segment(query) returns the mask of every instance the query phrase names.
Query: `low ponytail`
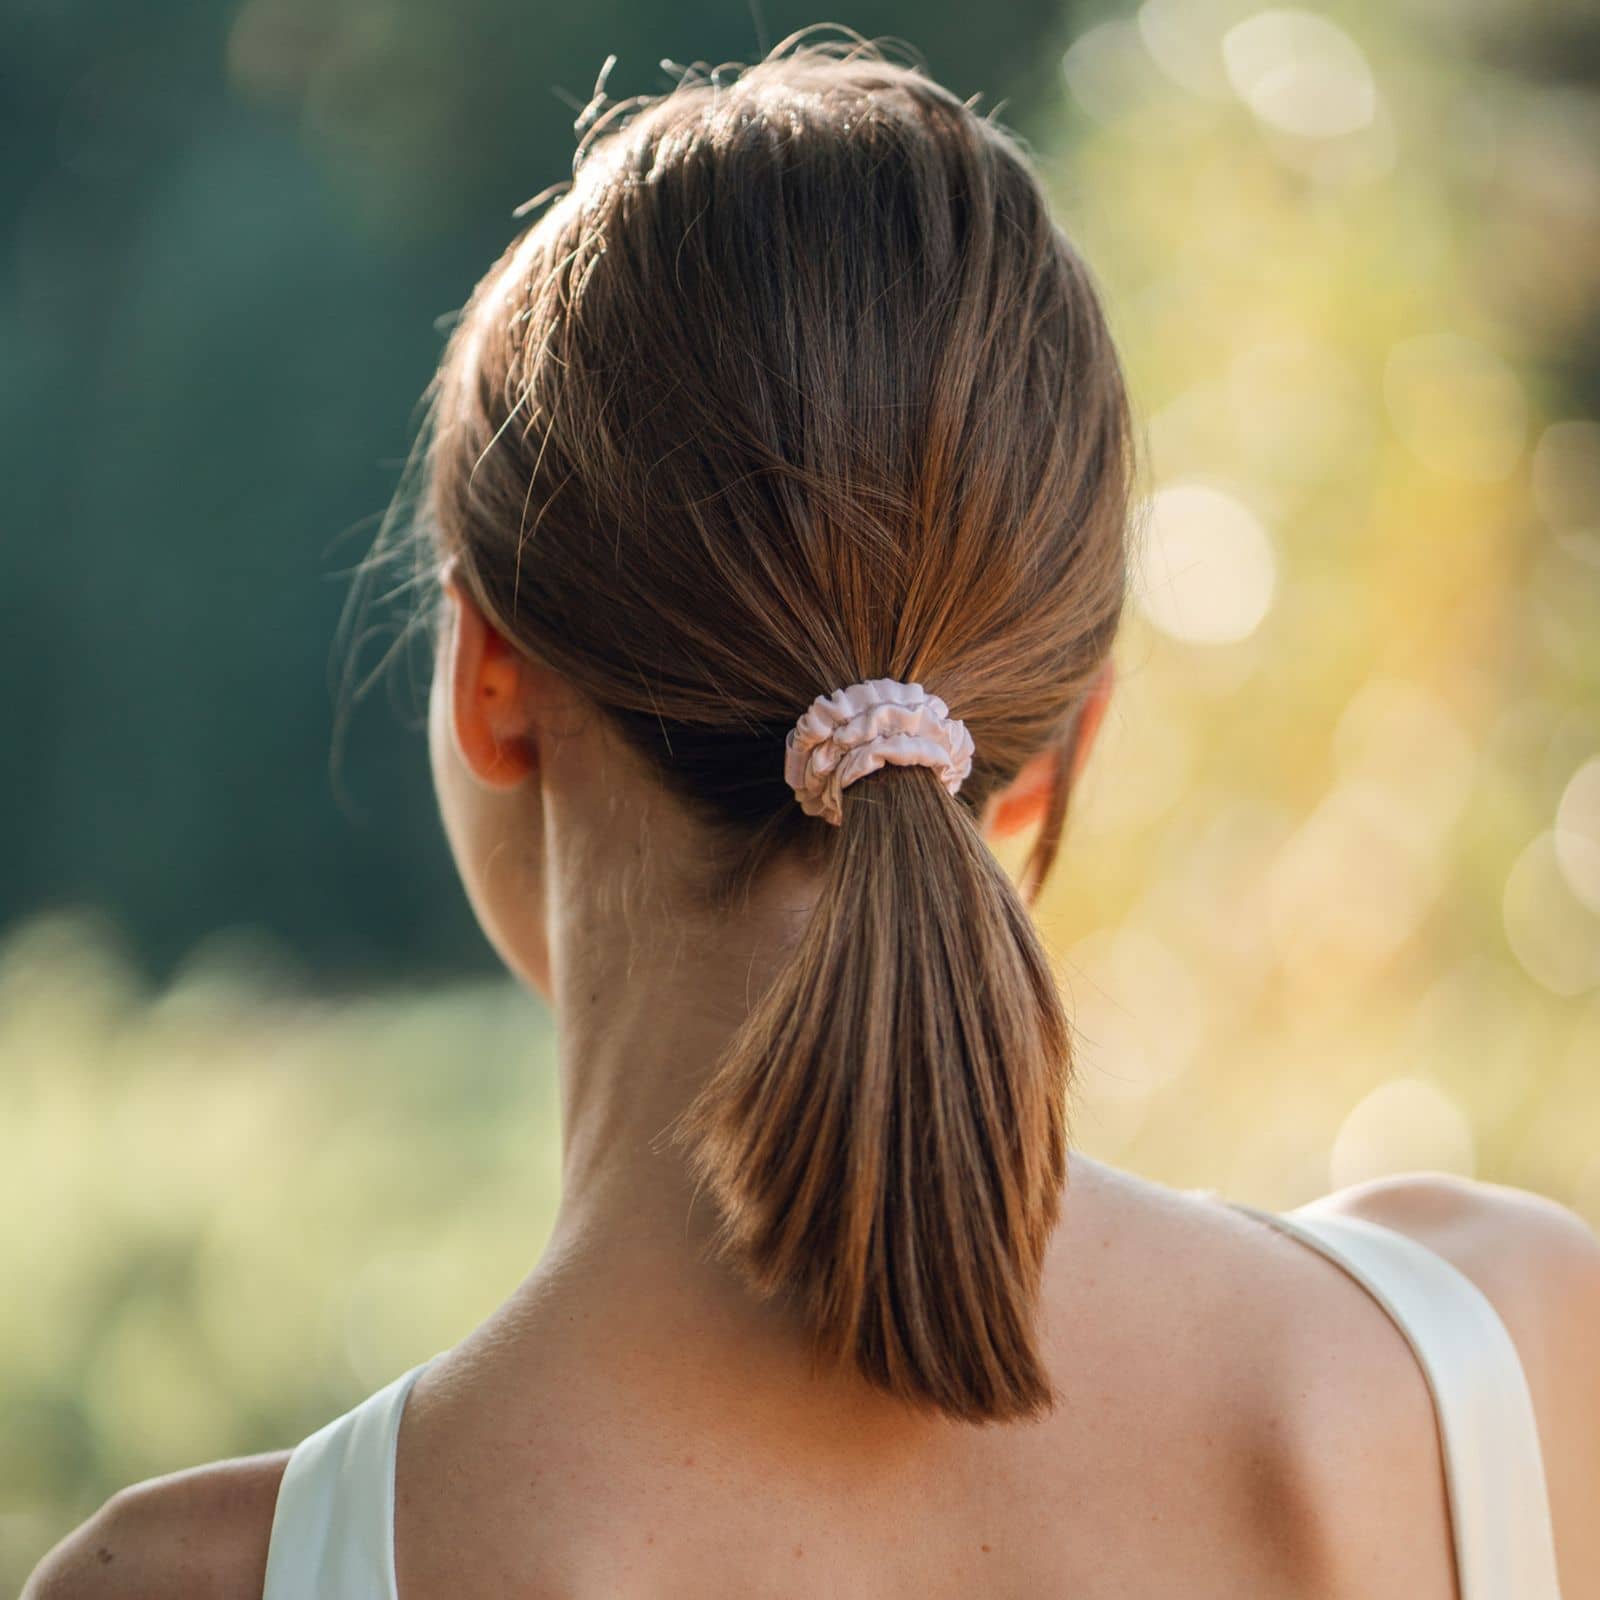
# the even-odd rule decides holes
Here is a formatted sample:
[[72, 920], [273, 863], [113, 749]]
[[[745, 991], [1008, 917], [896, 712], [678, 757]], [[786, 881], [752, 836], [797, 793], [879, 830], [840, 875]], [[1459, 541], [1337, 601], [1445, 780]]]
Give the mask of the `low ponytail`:
[[847, 790], [818, 901], [790, 961], [757, 1004], [677, 1130], [696, 1174], [722, 1208], [721, 1248], [759, 1294], [788, 1296], [824, 1362], [852, 1362], [872, 1383], [908, 1401], [972, 1422], [1040, 1415], [1054, 1400], [1037, 1342], [1034, 1316], [1044, 1253], [1057, 1218], [1065, 1168], [1069, 1029], [1049, 964], [1027, 911], [963, 805], [926, 769], [889, 767]]
[[[1054, 1399], [1035, 1324], [1042, 1269], [1064, 1189], [1070, 1033], [1051, 970], [1022, 898], [980, 836], [977, 820], [1027, 765], [1054, 751], [1055, 780], [1023, 888], [1036, 895], [1056, 853], [1087, 700], [1111, 650], [1125, 596], [1133, 453], [1126, 383], [1089, 271], [1059, 227], [1024, 150], [990, 115], [855, 37], [814, 43], [796, 35], [742, 73], [692, 74], [663, 98], [590, 107], [571, 185], [509, 247], [464, 308], [436, 377], [426, 464], [426, 561], [455, 557], [485, 612], [520, 649], [574, 685], [680, 803], [699, 847], [671, 865], [713, 907], [776, 859], [818, 867], [815, 912], [672, 1133], [717, 1210], [721, 1249], [759, 1292], [788, 1302], [822, 1361], [849, 1368], [913, 1405], [974, 1422], [1040, 1415]], [[842, 786], [825, 815], [797, 802], [782, 740], [812, 696], [831, 694], [853, 668], [948, 693], [972, 740], [945, 769], [891, 765]]]

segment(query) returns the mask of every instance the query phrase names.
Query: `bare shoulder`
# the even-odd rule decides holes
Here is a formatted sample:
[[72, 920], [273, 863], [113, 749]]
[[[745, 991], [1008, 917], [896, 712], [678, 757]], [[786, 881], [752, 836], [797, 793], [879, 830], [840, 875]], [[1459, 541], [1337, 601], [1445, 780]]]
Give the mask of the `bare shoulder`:
[[261, 1600], [276, 1494], [289, 1455], [286, 1451], [213, 1463], [140, 1483], [119, 1492], [45, 1557], [26, 1584], [23, 1600]]
[[1557, 1202], [1523, 1189], [1436, 1173], [1417, 1173], [1357, 1185], [1320, 1200], [1310, 1209], [1358, 1217], [1403, 1232], [1442, 1256], [1475, 1283], [1499, 1313], [1521, 1357], [1539, 1428], [1563, 1589], [1574, 1595], [1600, 1592], [1600, 1526], [1592, 1514], [1600, 1498], [1600, 1239], [1579, 1215]]
[[1475, 1281], [1503, 1312], [1520, 1318], [1561, 1316], [1565, 1311], [1586, 1309], [1581, 1303], [1586, 1294], [1590, 1312], [1600, 1291], [1600, 1239], [1578, 1214], [1557, 1202], [1527, 1190], [1443, 1173], [1419, 1172], [1353, 1185], [1316, 1202], [1312, 1209], [1356, 1216], [1404, 1232], [1442, 1255]]
[[1577, 1431], [1576, 1443], [1588, 1445], [1591, 1465], [1600, 1465], [1600, 1291], [1600, 1238], [1577, 1213], [1550, 1199], [1522, 1189], [1438, 1173], [1415, 1173], [1353, 1186], [1318, 1201], [1311, 1209], [1358, 1217], [1407, 1234], [1445, 1258], [1478, 1286], [1496, 1309], [1515, 1342], [1538, 1411], [1547, 1455], [1568, 1443], [1567, 1432]]

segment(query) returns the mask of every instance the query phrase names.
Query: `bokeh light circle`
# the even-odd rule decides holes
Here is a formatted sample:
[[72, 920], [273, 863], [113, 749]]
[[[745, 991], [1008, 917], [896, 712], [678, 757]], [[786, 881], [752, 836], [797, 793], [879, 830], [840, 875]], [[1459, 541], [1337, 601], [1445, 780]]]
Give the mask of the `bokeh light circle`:
[[1429, 1171], [1472, 1177], [1476, 1168], [1476, 1144], [1471, 1123], [1458, 1103], [1435, 1083], [1413, 1076], [1400, 1076], [1383, 1083], [1364, 1096], [1345, 1118], [1334, 1140], [1329, 1161], [1330, 1184], [1335, 1189], [1399, 1173]]
[[1502, 902], [1504, 929], [1511, 949], [1529, 976], [1557, 995], [1577, 996], [1600, 984], [1600, 917], [1579, 899], [1568, 882], [1558, 855], [1554, 829], [1540, 833], [1521, 853], [1507, 877]]
[[1238, 95], [1260, 121], [1282, 132], [1313, 139], [1337, 138], [1360, 131], [1373, 122], [1377, 107], [1377, 90], [1365, 56], [1350, 35], [1324, 16], [1301, 9], [1277, 8], [1263, 10], [1231, 27], [1222, 39], [1222, 55], [1228, 78]]
[[1558, 808], [1553, 840], [1555, 858], [1565, 883], [1575, 897], [1592, 911], [1600, 915], [1600, 754], [1579, 768], [1565, 788]]
[[1135, 604], [1151, 624], [1170, 637], [1190, 643], [1219, 644], [1241, 641], [1255, 632], [1270, 608], [1277, 576], [1273, 545], [1261, 520], [1238, 498], [1215, 486], [1198, 482], [1173, 485], [1158, 490], [1144, 506], [1140, 580], [1135, 587]]

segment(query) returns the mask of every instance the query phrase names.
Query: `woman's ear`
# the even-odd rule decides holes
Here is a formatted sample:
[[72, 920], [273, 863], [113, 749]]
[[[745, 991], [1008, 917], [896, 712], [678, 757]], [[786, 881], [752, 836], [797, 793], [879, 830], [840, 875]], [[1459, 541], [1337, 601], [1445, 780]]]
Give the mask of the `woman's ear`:
[[1076, 785], [1091, 749], [1095, 743], [1115, 685], [1115, 667], [1113, 658], [1108, 656], [1099, 671], [1088, 692], [1085, 704], [1081, 713], [1073, 767], [1069, 783]]
[[[1057, 780], [1058, 755], [1053, 745], [1039, 752], [1025, 763], [1012, 783], [991, 799], [984, 829], [997, 839], [1010, 837], [1041, 822], [1048, 811], [1053, 787]], [[1080, 715], [1073, 768], [1067, 780], [1075, 785], [1101, 726], [1115, 680], [1113, 661], [1109, 657], [1088, 690]]]
[[533, 723], [528, 665], [525, 659], [490, 622], [461, 581], [454, 558], [444, 566], [441, 578], [450, 602], [451, 628], [442, 669], [449, 673], [449, 702], [455, 742], [468, 769], [486, 788], [511, 789], [522, 783], [537, 767], [537, 754], [532, 732]]

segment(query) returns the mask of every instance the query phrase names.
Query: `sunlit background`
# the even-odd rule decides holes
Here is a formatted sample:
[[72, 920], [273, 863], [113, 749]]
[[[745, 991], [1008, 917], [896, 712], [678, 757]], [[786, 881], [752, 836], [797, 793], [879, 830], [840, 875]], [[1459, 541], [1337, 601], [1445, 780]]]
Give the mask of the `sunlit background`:
[[[614, 94], [665, 88], [658, 61], [745, 59], [816, 14], [710, 4], [529, 18], [505, 0], [277, 0], [142, 7], [26, 0], [0, 22], [9, 205], [0, 394], [7, 506], [0, 661], [9, 693], [0, 996], [0, 1590], [114, 1487], [207, 1458], [286, 1446], [486, 1315], [534, 1260], [553, 1213], [556, 1140], [548, 1018], [497, 971], [457, 889], [427, 786], [416, 673], [394, 672], [335, 744], [338, 608], [394, 481], [448, 314], [512, 232], [511, 208], [566, 170], [574, 117], [609, 51]], [[1138, 8], [1011, 6], [973, 30], [968, 6], [882, 2], [842, 16], [863, 33], [905, 35], [960, 93], [983, 90], [1035, 147], [1065, 223], [1098, 274], [1133, 383], [1145, 461], [1137, 590], [1119, 651], [1120, 687], [1042, 914], [1081, 1032], [1073, 1129], [1082, 1148], [1162, 1180], [1282, 1208], [1375, 1174], [1426, 1167], [1535, 1188], [1600, 1221], [1600, 148], [1600, 23], [1578, 0], [1440, 0], [1268, 10], [1232, 0], [1150, 0]]]

